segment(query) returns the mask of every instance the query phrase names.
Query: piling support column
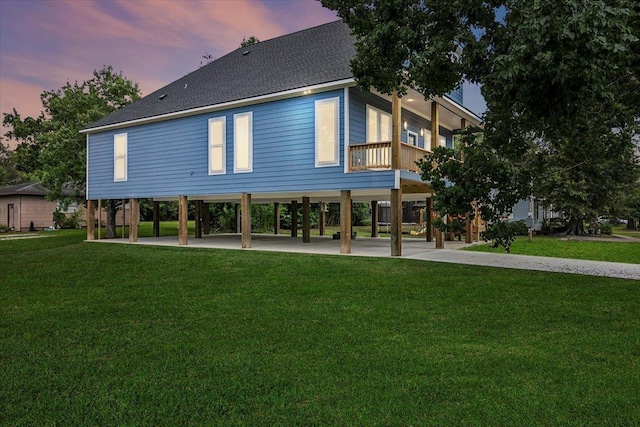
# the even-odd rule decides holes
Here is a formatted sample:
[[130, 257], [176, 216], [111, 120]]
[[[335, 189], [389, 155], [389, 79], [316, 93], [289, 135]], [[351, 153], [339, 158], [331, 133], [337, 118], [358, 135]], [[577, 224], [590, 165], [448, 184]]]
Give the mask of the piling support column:
[[392, 189], [390, 201], [391, 207], [391, 216], [390, 220], [391, 224], [391, 256], [402, 256], [402, 189]]
[[251, 248], [251, 194], [247, 193], [242, 193], [241, 200], [241, 205], [242, 237], [242, 248], [244, 249]]
[[179, 224], [179, 234], [178, 239], [179, 245], [188, 245], [188, 201], [187, 196], [180, 195], [179, 198], [178, 216]]
[[297, 214], [298, 204], [297, 200], [292, 200], [291, 203], [290, 215], [291, 219], [291, 237], [297, 237]]
[[202, 211], [203, 217], [202, 215], [203, 223], [203, 232], [206, 236], [210, 234], [210, 203], [203, 202], [203, 213]]
[[95, 234], [94, 236], [95, 228], [95, 223], [94, 225], [95, 217], [95, 202], [92, 200], [87, 200], [87, 212], [86, 217], [87, 225], [86, 229], [87, 233], [87, 240], [95, 240]]
[[340, 254], [351, 254], [351, 227], [352, 215], [351, 190], [341, 190], [340, 213]]
[[303, 243], [310, 243], [310, 215], [311, 211], [310, 208], [310, 197], [303, 197], [303, 209], [302, 213], [303, 219], [302, 217], [303, 222], [302, 226], [303, 230]]
[[153, 237], [159, 237], [160, 235], [160, 217], [159, 202], [155, 201], [153, 203]]
[[325, 204], [324, 202], [320, 202], [318, 203], [319, 209], [319, 235], [324, 237], [325, 233], [326, 216], [325, 209]]
[[378, 237], [378, 202], [376, 201], [372, 201], [371, 204], [371, 237]]
[[276, 202], [274, 204], [274, 235], [278, 235], [280, 231], [280, 203]]
[[140, 211], [139, 206], [139, 199], [135, 198], [131, 198], [129, 203], [130, 205], [130, 209], [129, 240], [131, 242], [138, 242], [138, 236], [139, 214]]
[[196, 199], [195, 204], [194, 214], [195, 216], [195, 238], [200, 239], [202, 238], [202, 218], [201, 220], [202, 212], [202, 201]]

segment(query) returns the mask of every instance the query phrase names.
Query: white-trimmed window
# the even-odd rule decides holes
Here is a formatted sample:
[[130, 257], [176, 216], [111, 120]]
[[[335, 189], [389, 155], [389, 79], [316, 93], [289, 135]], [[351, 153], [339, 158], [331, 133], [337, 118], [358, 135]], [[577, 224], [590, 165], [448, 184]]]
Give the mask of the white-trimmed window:
[[425, 150], [430, 151], [432, 151], [431, 136], [431, 131], [427, 129], [425, 129], [424, 134], [424, 146]]
[[315, 167], [339, 165], [339, 97], [334, 97], [315, 101]]
[[252, 112], [246, 112], [248, 113], [234, 114], [234, 173], [239, 173], [252, 172], [253, 160], [252, 146], [253, 144], [253, 120]]
[[392, 115], [369, 105], [367, 105], [366, 119], [367, 123], [367, 142], [384, 142], [391, 141], [392, 137]]
[[407, 133], [407, 144], [415, 146], [418, 146], [418, 134], [415, 132], [408, 130]]
[[439, 135], [439, 146], [444, 147], [446, 147], [446, 137], [442, 135]]
[[123, 133], [114, 135], [114, 181], [127, 181], [127, 133]]
[[208, 119], [208, 143], [209, 151], [208, 155], [209, 175], [226, 174], [226, 116]]

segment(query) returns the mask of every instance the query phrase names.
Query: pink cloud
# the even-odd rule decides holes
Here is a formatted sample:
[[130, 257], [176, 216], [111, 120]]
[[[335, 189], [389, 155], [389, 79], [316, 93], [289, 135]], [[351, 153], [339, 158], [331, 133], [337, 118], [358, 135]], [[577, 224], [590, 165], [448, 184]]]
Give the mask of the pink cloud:
[[[10, 79], [0, 78], [0, 108], [3, 113], [11, 113], [13, 108], [17, 110], [23, 118], [30, 116], [37, 117], [42, 110], [39, 96], [43, 90], [39, 85], [27, 83], [18, 80]], [[2, 126], [2, 143], [7, 144], [13, 149], [16, 141], [6, 140], [3, 135], [10, 129]], [[33, 102], [34, 98], [37, 102]]]
[[322, 8], [319, 2], [312, 0], [241, 0], [215, 1], [115, 0], [108, 2], [96, 0], [73, 0], [18, 2], [1, 1], [0, 22], [0, 112], [10, 112], [14, 107], [24, 116], [35, 116], [42, 110], [39, 96], [43, 91], [59, 89], [68, 81], [82, 81], [91, 77], [92, 71], [109, 64], [133, 81], [138, 82], [143, 96], [198, 68], [205, 52], [217, 58], [237, 48], [244, 37], [256, 36], [263, 41], [281, 35], [338, 19], [333, 12]]

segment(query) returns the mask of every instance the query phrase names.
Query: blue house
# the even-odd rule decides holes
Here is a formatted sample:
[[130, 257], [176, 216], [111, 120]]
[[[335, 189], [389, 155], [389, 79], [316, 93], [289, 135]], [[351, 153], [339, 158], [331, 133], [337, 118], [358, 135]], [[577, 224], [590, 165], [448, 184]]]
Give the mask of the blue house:
[[[429, 200], [432, 188], [422, 180], [415, 162], [437, 145], [453, 146], [455, 134], [469, 124], [479, 125], [478, 117], [462, 106], [462, 90], [428, 100], [412, 89], [403, 97], [363, 92], [356, 87], [349, 63], [355, 52], [354, 41], [347, 26], [341, 20], [235, 50], [130, 105], [94, 123], [82, 131], [87, 136], [87, 198], [89, 205], [100, 199], [131, 199], [133, 213], [140, 198], [151, 198], [155, 201], [179, 200], [180, 244], [187, 244], [187, 202], [240, 202], [242, 213], [242, 246], [251, 246], [250, 213], [252, 203], [303, 203], [303, 241], [309, 242], [308, 221], [309, 204], [319, 202], [341, 202], [341, 252], [350, 253], [351, 201], [392, 201], [392, 256], [401, 254], [401, 201]], [[135, 227], [132, 227], [132, 240], [136, 239]]]

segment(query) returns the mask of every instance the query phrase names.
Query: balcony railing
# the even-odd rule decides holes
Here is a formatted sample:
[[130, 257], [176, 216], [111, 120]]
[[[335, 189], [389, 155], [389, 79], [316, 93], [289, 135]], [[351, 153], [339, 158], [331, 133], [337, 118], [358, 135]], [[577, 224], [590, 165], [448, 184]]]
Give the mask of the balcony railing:
[[[365, 143], [350, 144], [349, 148], [350, 171], [387, 169], [391, 169], [391, 141], [387, 142]], [[415, 162], [423, 158], [429, 151], [406, 143], [401, 143], [400, 160], [400, 169], [419, 173], [421, 172]]]

